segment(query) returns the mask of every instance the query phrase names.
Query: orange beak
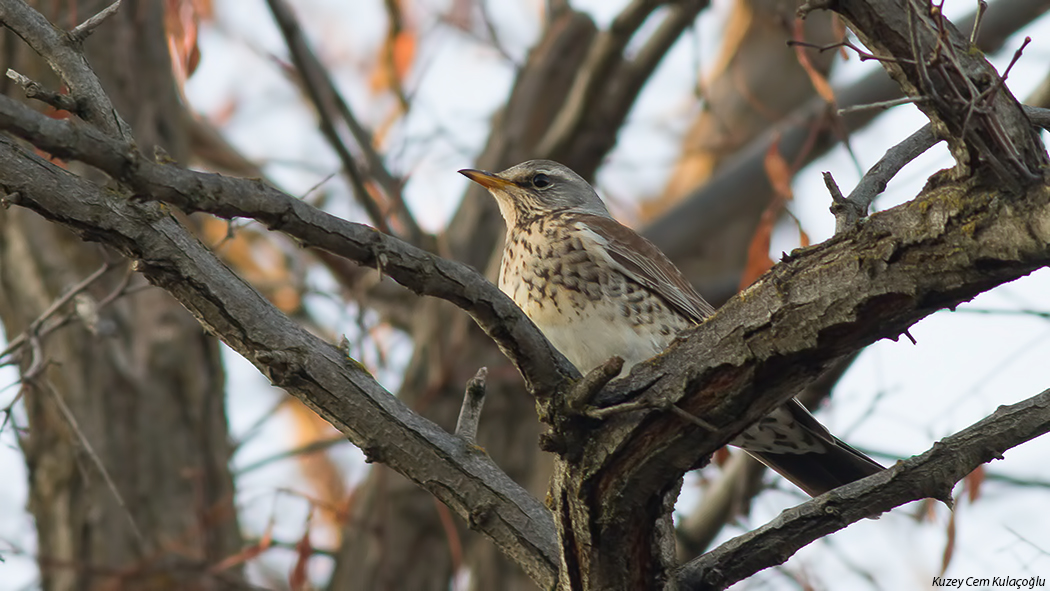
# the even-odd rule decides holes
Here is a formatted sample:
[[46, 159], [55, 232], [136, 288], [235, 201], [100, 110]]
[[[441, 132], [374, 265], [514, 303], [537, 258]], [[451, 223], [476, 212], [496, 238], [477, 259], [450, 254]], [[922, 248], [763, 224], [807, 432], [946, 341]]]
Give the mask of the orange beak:
[[463, 169], [458, 171], [469, 179], [488, 189], [500, 189], [516, 185], [516, 184], [496, 175], [488, 172], [474, 169]]

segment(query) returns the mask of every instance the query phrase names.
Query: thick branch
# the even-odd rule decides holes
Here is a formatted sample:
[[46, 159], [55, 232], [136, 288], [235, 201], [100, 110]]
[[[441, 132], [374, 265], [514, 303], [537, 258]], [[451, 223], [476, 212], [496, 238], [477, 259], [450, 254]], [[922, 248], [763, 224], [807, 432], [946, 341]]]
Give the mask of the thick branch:
[[[540, 583], [549, 586], [556, 573], [555, 532], [550, 512], [505, 474], [485, 454], [413, 412], [383, 388], [361, 366], [289, 319], [224, 265], [171, 216], [154, 205], [119, 198], [113, 191], [102, 189], [51, 164], [8, 140], [0, 137], [0, 158], [4, 173], [0, 183], [9, 203], [24, 206], [92, 241], [103, 242], [138, 260], [138, 268], [150, 281], [172, 293], [207, 328], [265, 373], [273, 382], [306, 403], [362, 449], [371, 460], [385, 463], [425, 488], [490, 538]], [[410, 260], [420, 267], [420, 275], [439, 274], [438, 282], [453, 282], [441, 273], [451, 270], [454, 276], [467, 270]]]
[[305, 246], [322, 249], [380, 270], [416, 293], [445, 299], [466, 310], [520, 369], [530, 391], [536, 394], [552, 393], [563, 386], [566, 379], [580, 377], [577, 371], [556, 351], [514, 303], [476, 271], [460, 263], [443, 259], [364, 225], [349, 222], [323, 212], [260, 181], [198, 172], [146, 160], [132, 146], [110, 138], [89, 127], [47, 117], [0, 95], [0, 126], [57, 156], [86, 162], [127, 183], [144, 200], [163, 200], [187, 211], [204, 211], [224, 218], [249, 217], [298, 239]]
[[910, 458], [881, 473], [835, 490], [784, 512], [776, 519], [760, 528], [738, 537], [685, 565], [675, 574], [681, 590], [710, 590], [723, 589], [763, 569], [784, 562], [798, 550], [811, 542], [861, 519], [925, 497], [945, 497], [955, 484], [983, 463], [1002, 458], [1002, 452], [1050, 431], [1050, 389], [1014, 405], [1000, 407], [994, 414], [955, 434], [945, 438], [921, 455]]

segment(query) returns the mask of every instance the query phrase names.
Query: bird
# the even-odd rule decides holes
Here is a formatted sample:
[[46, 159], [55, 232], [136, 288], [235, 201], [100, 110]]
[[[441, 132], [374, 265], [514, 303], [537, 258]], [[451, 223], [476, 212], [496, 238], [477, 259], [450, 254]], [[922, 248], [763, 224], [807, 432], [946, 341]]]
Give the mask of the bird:
[[[624, 360], [623, 375], [634, 365], [661, 353], [682, 330], [698, 325], [715, 312], [665, 254], [644, 237], [614, 219], [592, 185], [568, 167], [550, 160], [529, 160], [498, 173], [466, 168], [458, 172], [488, 190], [496, 201], [507, 228], [497, 286], [519, 306], [554, 346], [584, 375], [616, 355]], [[814, 497], [885, 469], [881, 465], [834, 436], [793, 398], [744, 431], [731, 442]]]

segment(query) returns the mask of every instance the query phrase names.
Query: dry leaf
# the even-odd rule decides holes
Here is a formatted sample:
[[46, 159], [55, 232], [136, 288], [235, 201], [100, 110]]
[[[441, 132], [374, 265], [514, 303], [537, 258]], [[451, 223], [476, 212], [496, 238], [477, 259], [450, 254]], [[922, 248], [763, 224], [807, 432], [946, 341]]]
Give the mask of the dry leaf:
[[942, 563], [940, 572], [940, 576], [944, 575], [953, 557], [956, 538], [956, 516], [957, 512], [953, 510], [950, 513], [946, 531], [947, 539], [942, 559]]
[[980, 496], [981, 488], [986, 477], [986, 473], [984, 465], [980, 465], [964, 478], [964, 489], [967, 493], [968, 500], [972, 505]]
[[[795, 47], [796, 54], [799, 62], [809, 77], [814, 89], [827, 103], [835, 103], [835, 96], [832, 88], [824, 75], [815, 69], [811, 61], [807, 52], [807, 48], [797, 43]], [[804, 42], [803, 20], [796, 18], [794, 32], [795, 41]]]

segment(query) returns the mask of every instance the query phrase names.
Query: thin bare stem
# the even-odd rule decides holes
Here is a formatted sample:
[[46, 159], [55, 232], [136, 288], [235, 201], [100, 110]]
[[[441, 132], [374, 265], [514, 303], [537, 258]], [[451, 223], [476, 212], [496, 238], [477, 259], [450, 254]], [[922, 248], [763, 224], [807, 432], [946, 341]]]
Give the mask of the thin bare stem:
[[104, 21], [112, 16], [119, 10], [122, 0], [115, 0], [113, 3], [89, 18], [68, 33], [69, 39], [75, 43], [81, 43], [95, 31]]
[[486, 380], [488, 371], [486, 367], [482, 367], [471, 380], [467, 383], [461, 408], [455, 430], [455, 434], [463, 438], [471, 445], [475, 443], [478, 426], [486, 392]]

